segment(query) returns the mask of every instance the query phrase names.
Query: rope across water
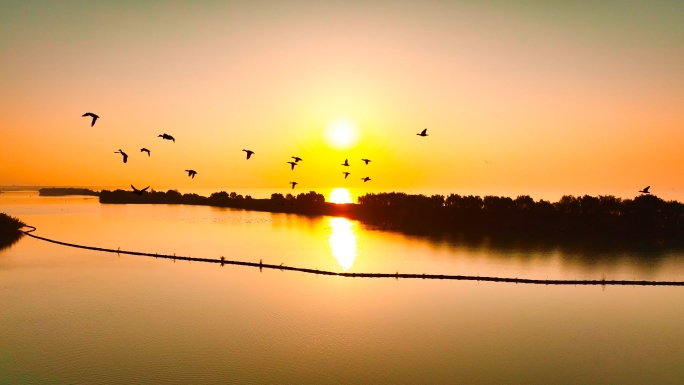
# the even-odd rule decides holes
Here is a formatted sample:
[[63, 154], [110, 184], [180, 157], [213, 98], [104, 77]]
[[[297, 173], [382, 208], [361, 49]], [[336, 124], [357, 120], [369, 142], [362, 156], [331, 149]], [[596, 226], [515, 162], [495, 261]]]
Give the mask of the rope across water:
[[652, 281], [642, 280], [638, 281], [620, 280], [550, 280], [515, 278], [457, 275], [396, 273], [345, 273], [272, 264], [239, 261], [233, 260], [200, 258], [138, 252], [79, 245], [50, 239], [32, 234], [37, 228], [31, 226], [25, 226], [31, 229], [23, 231], [25, 235], [39, 240], [70, 247], [103, 252], [149, 257], [220, 264], [225, 265], [235, 265], [277, 270], [295, 271], [310, 274], [358, 278], [428, 279], [470, 281], [497, 282], [523, 284], [548, 285], [583, 285], [606, 286], [684, 286], [684, 281]]

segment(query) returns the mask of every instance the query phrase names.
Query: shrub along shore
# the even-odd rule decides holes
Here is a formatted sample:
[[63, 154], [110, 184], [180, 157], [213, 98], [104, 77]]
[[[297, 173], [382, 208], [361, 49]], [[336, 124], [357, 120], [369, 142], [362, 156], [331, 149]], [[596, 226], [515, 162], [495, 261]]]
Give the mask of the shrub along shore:
[[684, 205], [675, 201], [665, 201], [653, 195], [642, 195], [632, 199], [623, 199], [610, 196], [593, 197], [586, 195], [582, 197], [564, 196], [558, 202], [536, 201], [528, 196], [520, 196], [514, 199], [506, 197], [486, 196], [435, 195], [431, 196], [390, 193], [368, 194], [359, 197], [357, 204], [337, 204], [326, 202], [324, 196], [313, 191], [296, 195], [272, 194], [271, 199], [254, 199], [233, 193], [219, 192], [206, 197], [195, 194], [182, 194], [177, 191], [157, 192], [153, 191], [140, 196], [124, 190], [109, 191], [105, 190], [100, 193], [100, 202], [110, 204], [178, 204], [201, 205], [281, 213], [338, 216], [356, 220], [382, 229], [425, 234], [437, 234], [491, 236], [510, 236], [528, 238], [607, 240], [625, 242], [654, 242], [658, 244], [684, 244]]
[[10, 246], [19, 240], [24, 234], [19, 230], [26, 225], [18, 219], [8, 215], [4, 213], [0, 213], [0, 250]]
[[20, 229], [26, 225], [18, 219], [14, 217], [8, 215], [4, 213], [0, 213], [0, 235], [13, 235], [17, 233], [21, 233]]

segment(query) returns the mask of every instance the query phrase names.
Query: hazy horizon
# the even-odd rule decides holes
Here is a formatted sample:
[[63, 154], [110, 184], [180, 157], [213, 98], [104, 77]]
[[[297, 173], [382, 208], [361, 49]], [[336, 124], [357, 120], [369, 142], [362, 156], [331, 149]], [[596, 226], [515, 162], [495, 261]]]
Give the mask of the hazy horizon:
[[[152, 190], [160, 191], [177, 190], [183, 194], [192, 193], [207, 196], [215, 192], [225, 191], [229, 193], [234, 192], [244, 195], [250, 195], [255, 198], [268, 198], [273, 193], [291, 194], [295, 195], [312, 191], [324, 194], [326, 200], [330, 201], [332, 191], [338, 189], [346, 189], [354, 204], [358, 197], [367, 193], [400, 192], [409, 194], [440, 195], [458, 194], [464, 196], [470, 195], [479, 196], [498, 196], [515, 198], [521, 195], [527, 195], [536, 200], [546, 200], [552, 202], [558, 201], [562, 196], [569, 195], [578, 197], [586, 195], [595, 196], [613, 196], [624, 199], [632, 199], [642, 194], [628, 189], [608, 191], [572, 189], [537, 189], [533, 190], [525, 189], [465, 189], [407, 188], [403, 189], [360, 187], [335, 187], [307, 186], [293, 190], [287, 186], [247, 187], [237, 186], [191, 187], [179, 188], [172, 186], [150, 186]], [[117, 189], [130, 190], [130, 185], [107, 186], [85, 185], [37, 185], [33, 186], [0, 186], [0, 191], [11, 191], [20, 187], [24, 191], [36, 191], [40, 188], [85, 188], [95, 190], [112, 190]], [[674, 200], [684, 203], [684, 191], [674, 191], [658, 191], [652, 194], [666, 201]], [[138, 188], [147, 186], [141, 184]]]

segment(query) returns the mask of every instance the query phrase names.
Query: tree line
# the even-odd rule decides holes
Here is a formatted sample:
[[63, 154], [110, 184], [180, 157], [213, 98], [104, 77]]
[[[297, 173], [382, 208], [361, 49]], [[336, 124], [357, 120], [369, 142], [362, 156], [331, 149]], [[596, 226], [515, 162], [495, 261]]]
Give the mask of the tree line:
[[492, 196], [431, 195], [417, 195], [395, 192], [363, 195], [358, 198], [358, 204], [337, 204], [326, 202], [324, 196], [313, 191], [294, 195], [272, 194], [270, 199], [255, 199], [232, 192], [218, 192], [206, 197], [195, 194], [182, 194], [175, 190], [164, 192], [151, 191], [139, 197], [125, 190], [104, 191], [100, 195], [100, 203], [140, 203], [189, 204], [236, 208], [251, 210], [316, 215], [335, 215], [357, 220], [380, 228], [418, 233], [440, 233], [486, 235], [508, 235], [532, 237], [553, 237], [626, 240], [646, 239], [661, 242], [684, 241], [684, 205], [675, 201], [665, 201], [653, 195], [642, 195], [632, 199], [623, 199], [612, 196], [564, 196], [557, 202], [536, 200], [524, 194], [515, 198]]
[[272, 194], [271, 199], [255, 199], [248, 195], [244, 196], [235, 192], [230, 193], [223, 191], [213, 193], [208, 197], [192, 193], [188, 194], [182, 194], [176, 190], [169, 190], [165, 192], [152, 190], [139, 196], [128, 191], [120, 190], [111, 191], [103, 190], [100, 194], [100, 203], [147, 204], [183, 204], [235, 208], [260, 211], [311, 214], [323, 214], [326, 203], [323, 195], [312, 191], [295, 195], [289, 194]]
[[529, 196], [522, 195], [515, 198], [492, 196], [462, 196], [457, 194], [424, 196], [394, 193], [367, 194], [357, 198], [365, 221], [392, 228], [409, 229], [442, 229], [467, 233], [494, 233], [547, 234], [554, 233], [568, 236], [626, 238], [643, 238], [667, 240], [684, 240], [684, 205], [676, 201], [665, 201], [653, 195], [642, 195], [632, 199], [623, 199], [608, 195], [595, 197], [587, 195], [579, 197], [568, 195], [553, 203], [545, 200], [536, 201]]

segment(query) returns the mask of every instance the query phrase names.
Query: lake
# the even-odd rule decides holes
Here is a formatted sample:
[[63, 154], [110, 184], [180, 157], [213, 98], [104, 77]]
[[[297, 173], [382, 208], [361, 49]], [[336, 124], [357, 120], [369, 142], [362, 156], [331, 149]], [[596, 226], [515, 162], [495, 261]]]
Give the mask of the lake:
[[[476, 282], [328, 277], [291, 272], [113, 254], [69, 248], [26, 237], [0, 252], [0, 383], [184, 384], [189, 383], [439, 383], [528, 384], [568, 383], [675, 384], [684, 382], [684, 287], [568, 287]], [[38, 197], [37, 192], [8, 192], [0, 195], [0, 210], [37, 227], [36, 235], [89, 246], [206, 258], [218, 258], [351, 272], [454, 274], [528, 278], [684, 280], [684, 253], [594, 249], [590, 247], [523, 246], [413, 236], [376, 230], [343, 218], [311, 217], [181, 205], [102, 205], [92, 197]]]

